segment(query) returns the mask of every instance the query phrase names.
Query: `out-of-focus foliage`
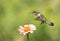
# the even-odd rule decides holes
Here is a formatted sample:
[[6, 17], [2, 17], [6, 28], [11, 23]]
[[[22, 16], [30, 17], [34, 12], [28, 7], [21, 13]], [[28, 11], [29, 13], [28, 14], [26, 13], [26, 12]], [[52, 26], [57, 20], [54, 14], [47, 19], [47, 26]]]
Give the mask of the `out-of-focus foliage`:
[[[0, 41], [27, 41], [26, 38], [26, 36], [21, 35], [20, 33], [19, 35], [18, 28], [20, 25], [28, 24], [32, 24], [36, 25], [37, 29], [33, 34], [30, 34], [30, 41], [60, 41], [60, 0], [0, 0]], [[44, 16], [55, 24], [55, 26], [53, 26], [53, 27], [46, 24], [40, 24], [40, 22], [34, 20], [35, 16], [31, 13], [33, 11], [36, 10], [42, 13]]]

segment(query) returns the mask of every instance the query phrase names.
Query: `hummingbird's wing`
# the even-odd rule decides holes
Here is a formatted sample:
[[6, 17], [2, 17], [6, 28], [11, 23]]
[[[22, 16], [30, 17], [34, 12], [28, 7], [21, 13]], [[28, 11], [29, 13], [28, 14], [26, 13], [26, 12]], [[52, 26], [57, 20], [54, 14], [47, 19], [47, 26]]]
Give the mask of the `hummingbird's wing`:
[[43, 20], [39, 17], [35, 18], [35, 20], [41, 21]]
[[39, 16], [38, 15], [35, 19], [35, 20], [40, 21], [41, 21], [41, 24], [44, 23], [43, 17]]

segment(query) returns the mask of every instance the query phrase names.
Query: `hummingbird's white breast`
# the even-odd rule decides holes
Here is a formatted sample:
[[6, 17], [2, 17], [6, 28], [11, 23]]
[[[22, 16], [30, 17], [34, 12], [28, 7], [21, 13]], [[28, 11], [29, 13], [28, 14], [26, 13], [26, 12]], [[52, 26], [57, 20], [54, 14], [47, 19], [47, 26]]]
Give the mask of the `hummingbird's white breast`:
[[38, 17], [42, 15], [41, 14], [37, 14]]

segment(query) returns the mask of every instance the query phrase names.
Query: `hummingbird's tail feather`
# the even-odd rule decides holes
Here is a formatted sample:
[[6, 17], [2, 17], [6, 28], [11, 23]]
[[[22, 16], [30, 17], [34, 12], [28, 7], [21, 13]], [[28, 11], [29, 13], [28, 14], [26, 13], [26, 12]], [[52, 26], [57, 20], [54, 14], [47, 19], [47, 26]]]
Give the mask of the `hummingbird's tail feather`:
[[48, 25], [53, 26], [54, 26], [54, 22], [53, 24], [52, 22]]
[[46, 21], [44, 22], [51, 26], [55, 26], [53, 25], [55, 24], [49, 21]]
[[53, 25], [55, 24], [50, 21], [46, 19], [47, 18], [43, 16], [44, 18], [44, 22], [51, 26], [55, 26]]

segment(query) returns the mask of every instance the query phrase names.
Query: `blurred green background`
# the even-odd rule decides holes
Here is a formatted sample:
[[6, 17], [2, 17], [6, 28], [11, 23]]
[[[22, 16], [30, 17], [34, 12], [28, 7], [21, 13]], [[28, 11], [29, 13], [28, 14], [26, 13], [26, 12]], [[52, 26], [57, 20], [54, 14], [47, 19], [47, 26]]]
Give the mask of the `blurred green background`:
[[[0, 0], [0, 41], [27, 41], [26, 38], [27, 37], [21, 34], [19, 34], [18, 29], [21, 24], [22, 26], [26, 24], [32, 24], [36, 25], [37, 30], [32, 34], [30, 34], [30, 41], [60, 41], [60, 0]], [[34, 20], [35, 17], [36, 16], [31, 13], [33, 10], [36, 10], [40, 12], [49, 20], [53, 22], [55, 26], [50, 26], [46, 24], [40, 24], [40, 22]]]

